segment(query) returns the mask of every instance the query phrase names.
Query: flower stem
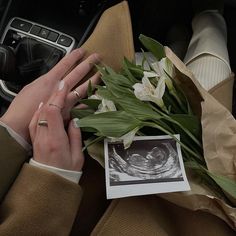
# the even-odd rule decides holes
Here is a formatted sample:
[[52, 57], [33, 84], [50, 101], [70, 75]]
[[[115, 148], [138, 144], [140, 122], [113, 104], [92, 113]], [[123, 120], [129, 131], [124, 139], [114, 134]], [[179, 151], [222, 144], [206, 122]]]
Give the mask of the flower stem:
[[197, 154], [191, 150], [188, 146], [183, 143], [178, 139], [170, 132], [157, 124], [156, 124], [149, 122], [145, 122], [144, 125], [147, 126], [151, 127], [156, 128], [171, 136], [174, 140], [180, 144], [182, 148], [183, 148], [194, 157], [195, 157], [197, 161], [201, 164], [205, 166], [204, 158], [201, 155]]
[[163, 120], [164, 119], [174, 124], [175, 124], [181, 128], [195, 143], [202, 149], [202, 145], [200, 141], [187, 129], [181, 125], [178, 121], [176, 121], [168, 116], [168, 115], [164, 113], [158, 109], [157, 109], [153, 106], [151, 104], [152, 108], [153, 109], [161, 115], [163, 116]]

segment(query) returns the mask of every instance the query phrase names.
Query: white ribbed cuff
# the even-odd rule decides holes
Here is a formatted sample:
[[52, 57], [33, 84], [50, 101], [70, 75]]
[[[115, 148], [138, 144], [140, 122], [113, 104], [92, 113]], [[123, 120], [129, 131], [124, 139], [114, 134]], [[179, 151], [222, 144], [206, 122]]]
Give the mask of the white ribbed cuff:
[[75, 171], [63, 169], [47, 165], [40, 163], [36, 161], [32, 158], [31, 158], [29, 162], [29, 164], [34, 166], [37, 167], [44, 169], [59, 175], [64, 178], [75, 183], [78, 183], [82, 175], [82, 171]]

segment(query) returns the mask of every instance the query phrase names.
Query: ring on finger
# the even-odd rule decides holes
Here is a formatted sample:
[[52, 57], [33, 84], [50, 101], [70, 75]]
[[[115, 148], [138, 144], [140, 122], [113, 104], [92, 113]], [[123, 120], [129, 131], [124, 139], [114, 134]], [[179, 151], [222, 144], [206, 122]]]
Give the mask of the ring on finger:
[[81, 100], [81, 96], [79, 92], [75, 90], [73, 90], [73, 92], [79, 100], [80, 98]]
[[61, 108], [59, 105], [51, 103], [49, 103], [49, 106], [53, 106], [59, 109], [60, 110], [62, 110], [62, 106]]
[[39, 120], [38, 123], [39, 127], [40, 126], [48, 127], [48, 123], [47, 120]]

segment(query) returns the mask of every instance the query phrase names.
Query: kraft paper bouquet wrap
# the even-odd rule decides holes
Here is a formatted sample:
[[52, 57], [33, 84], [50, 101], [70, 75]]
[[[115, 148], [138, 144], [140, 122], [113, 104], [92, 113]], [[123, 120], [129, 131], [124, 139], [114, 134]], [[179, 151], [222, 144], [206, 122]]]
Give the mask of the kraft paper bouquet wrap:
[[[108, 67], [98, 67], [102, 75], [104, 86], [100, 85], [95, 88], [89, 86], [88, 91], [89, 98], [80, 101], [88, 106], [85, 110], [73, 109], [72, 115], [79, 118], [78, 125], [91, 136], [86, 143], [86, 147], [90, 156], [97, 160], [104, 167], [104, 160], [103, 139], [107, 137], [123, 140], [126, 149], [131, 145], [134, 135], [152, 135], [180, 133], [180, 142], [185, 164], [186, 173], [191, 187], [191, 191], [174, 193], [167, 193], [158, 195], [180, 206], [193, 210], [202, 210], [217, 216], [226, 222], [231, 227], [236, 231], [236, 121], [230, 112], [201, 87], [193, 75], [187, 68], [168, 47], [164, 47], [154, 40], [141, 34], [140, 39], [147, 50], [153, 53], [157, 60], [150, 63], [144, 54], [144, 60], [142, 65], [138, 66], [124, 58], [123, 69], [122, 73], [117, 73]], [[145, 62], [150, 66], [145, 68]]]
[[[188, 98], [195, 112], [201, 118], [202, 132], [202, 138], [204, 157], [209, 171], [216, 174], [227, 177], [236, 183], [236, 158], [235, 154], [236, 150], [236, 121], [230, 112], [206, 91], [202, 87], [183, 63], [169, 48], [165, 47], [166, 56], [172, 61], [179, 73], [179, 77], [176, 77]], [[219, 217], [230, 225], [236, 231], [236, 198], [230, 198], [232, 203], [231, 206], [222, 200], [214, 196], [211, 190], [201, 183], [197, 175], [192, 175], [188, 171], [188, 179], [191, 187], [191, 191], [182, 193], [162, 194], [162, 197], [178, 205], [194, 210], [202, 210], [213, 214]], [[235, 192], [236, 188], [231, 190]]]
[[[186, 172], [192, 191], [161, 194], [158, 195], [180, 206], [195, 210], [202, 210], [218, 216], [236, 230], [236, 121], [230, 112], [201, 87], [192, 74], [187, 68], [168, 47], [164, 47], [154, 40], [145, 36], [141, 36], [141, 40], [148, 50], [157, 55], [159, 62], [164, 58], [167, 63], [163, 68], [164, 77], [171, 79], [176, 88], [181, 88], [181, 93], [186, 100], [185, 109], [190, 110], [191, 119], [187, 118], [183, 121], [176, 119], [180, 124], [180, 133], [187, 134], [187, 142], [180, 146], [184, 155]], [[166, 106], [164, 97], [158, 97], [159, 100], [149, 100], [144, 98], [137, 92], [135, 87], [145, 86], [140, 82], [144, 77], [144, 71], [147, 71], [146, 77], [150, 82], [155, 76], [159, 78], [156, 83], [151, 82], [156, 91], [161, 92], [161, 76], [157, 75], [158, 71], [152, 68], [144, 69], [144, 66], [137, 66], [133, 63], [125, 59], [123, 69], [123, 74], [115, 73], [110, 67], [99, 67], [105, 86], [98, 85], [93, 92], [90, 85], [87, 92], [91, 99], [85, 99], [80, 101], [89, 107], [84, 110], [73, 110], [73, 115], [80, 118], [78, 124], [82, 129], [93, 136], [86, 143], [89, 154], [104, 167], [104, 160], [103, 139], [107, 137], [119, 138], [123, 140], [126, 147], [131, 146], [133, 135], [143, 135], [140, 131], [146, 125], [134, 125], [127, 133], [127, 130], [118, 134], [116, 128], [112, 131], [114, 126], [124, 125], [126, 127], [129, 118], [132, 120], [132, 113], [134, 120], [145, 120], [147, 126], [147, 119], [143, 119], [142, 115], [151, 111], [146, 107], [146, 103], [152, 104], [156, 102], [161, 114], [167, 114], [171, 116], [172, 111], [171, 108], [173, 100], [169, 101], [169, 108]], [[133, 91], [143, 107], [143, 114], [141, 106], [139, 111], [134, 111], [136, 107], [135, 103], [130, 102], [125, 93], [120, 90], [116, 86], [112, 88], [114, 81], [118, 78], [121, 87], [125, 88], [128, 80], [136, 77], [140, 77], [138, 81], [133, 81], [132, 85]], [[126, 119], [120, 121], [120, 116], [117, 116], [117, 123], [113, 116], [119, 112], [130, 112], [131, 116]], [[200, 151], [195, 150], [195, 144], [188, 149], [184, 147], [188, 145], [188, 139], [196, 139], [196, 144], [201, 146]], [[167, 80], [163, 89], [171, 95], [170, 85]], [[204, 165], [195, 157], [194, 153], [202, 154]], [[189, 130], [193, 134], [188, 134], [188, 129], [189, 124], [194, 126], [189, 128]], [[168, 71], [168, 62], [173, 68]], [[173, 78], [169, 75], [174, 68]], [[177, 94], [172, 94], [172, 100]], [[131, 104], [126, 104], [125, 101], [129, 101]], [[153, 125], [153, 130], [157, 130]], [[161, 126], [159, 131], [163, 131]], [[148, 130], [145, 135], [149, 135]], [[122, 119], [124, 114], [121, 113]], [[201, 129], [197, 126], [200, 125]]]

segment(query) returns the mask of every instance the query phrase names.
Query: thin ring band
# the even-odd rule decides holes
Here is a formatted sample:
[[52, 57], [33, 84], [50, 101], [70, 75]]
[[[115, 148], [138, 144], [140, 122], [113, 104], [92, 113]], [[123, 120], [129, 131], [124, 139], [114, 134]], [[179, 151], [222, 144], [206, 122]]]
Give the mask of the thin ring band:
[[59, 110], [63, 110], [61, 109], [63, 108], [55, 104], [51, 103], [49, 103], [49, 106], [53, 106], [59, 109]]
[[78, 91], [74, 90], [73, 91], [73, 92], [79, 100], [80, 98], [81, 100], [80, 93]]
[[40, 126], [48, 127], [48, 123], [47, 120], [39, 120], [38, 123], [39, 127]]

